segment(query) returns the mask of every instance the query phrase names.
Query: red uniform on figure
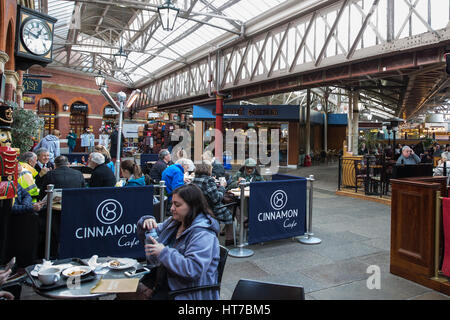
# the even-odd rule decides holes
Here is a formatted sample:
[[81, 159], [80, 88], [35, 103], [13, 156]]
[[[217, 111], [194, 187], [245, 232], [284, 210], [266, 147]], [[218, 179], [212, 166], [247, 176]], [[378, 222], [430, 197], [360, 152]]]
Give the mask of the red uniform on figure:
[[0, 149], [0, 187], [0, 200], [5, 199], [11, 199], [16, 197], [17, 193], [18, 175], [17, 154], [16, 150], [9, 147], [1, 146]]
[[5, 105], [0, 105], [0, 200], [15, 198], [17, 194], [18, 182], [18, 160], [17, 162], [18, 153], [15, 149], [11, 148], [12, 139], [11, 138], [11, 125], [13, 121], [12, 114], [12, 107]]

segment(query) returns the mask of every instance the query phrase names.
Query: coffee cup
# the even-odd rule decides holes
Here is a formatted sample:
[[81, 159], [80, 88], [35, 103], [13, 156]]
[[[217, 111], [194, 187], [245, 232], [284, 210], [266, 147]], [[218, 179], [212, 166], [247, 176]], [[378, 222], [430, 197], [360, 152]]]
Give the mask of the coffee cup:
[[46, 268], [44, 269], [39, 271], [38, 274], [38, 278], [42, 284], [47, 285], [51, 285], [59, 281], [60, 277], [60, 269], [58, 268]]

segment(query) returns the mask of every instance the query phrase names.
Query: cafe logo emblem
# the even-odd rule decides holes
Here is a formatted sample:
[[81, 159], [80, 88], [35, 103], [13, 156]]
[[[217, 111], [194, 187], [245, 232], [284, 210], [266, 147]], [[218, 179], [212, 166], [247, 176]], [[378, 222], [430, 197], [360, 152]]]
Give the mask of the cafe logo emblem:
[[109, 225], [115, 223], [121, 218], [123, 213], [123, 209], [121, 205], [117, 200], [111, 199], [107, 199], [100, 203], [101, 204], [97, 207], [96, 214], [97, 218], [101, 223]]
[[283, 209], [286, 205], [288, 200], [287, 194], [282, 190], [276, 190], [271, 196], [270, 201], [271, 205], [274, 210], [279, 210]]

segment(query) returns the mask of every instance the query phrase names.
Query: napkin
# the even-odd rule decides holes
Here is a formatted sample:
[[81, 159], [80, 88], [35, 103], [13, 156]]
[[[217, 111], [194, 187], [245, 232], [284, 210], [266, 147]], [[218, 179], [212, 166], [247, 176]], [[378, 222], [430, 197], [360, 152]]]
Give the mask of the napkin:
[[102, 279], [89, 291], [92, 293], [129, 293], [136, 292], [139, 283], [139, 279], [135, 278], [130, 279], [124, 278], [118, 279]]

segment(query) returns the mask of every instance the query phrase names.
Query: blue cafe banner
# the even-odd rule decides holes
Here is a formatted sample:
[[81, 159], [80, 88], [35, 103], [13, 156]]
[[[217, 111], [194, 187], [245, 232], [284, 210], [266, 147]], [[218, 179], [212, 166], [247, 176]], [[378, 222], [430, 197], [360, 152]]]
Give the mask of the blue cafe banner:
[[248, 243], [252, 244], [300, 236], [304, 235], [306, 231], [306, 192], [307, 182], [305, 178], [296, 177], [296, 179], [276, 180], [274, 181], [250, 183], [249, 218]]
[[23, 81], [24, 94], [41, 94], [42, 92], [42, 80], [40, 79], [36, 79], [24, 78]]
[[104, 188], [66, 189], [62, 190], [62, 205], [60, 235], [60, 259], [72, 257], [88, 258], [95, 254], [99, 256], [125, 257], [136, 258], [145, 256], [144, 249], [136, 234], [138, 220], [145, 215], [153, 215], [153, 187]]

